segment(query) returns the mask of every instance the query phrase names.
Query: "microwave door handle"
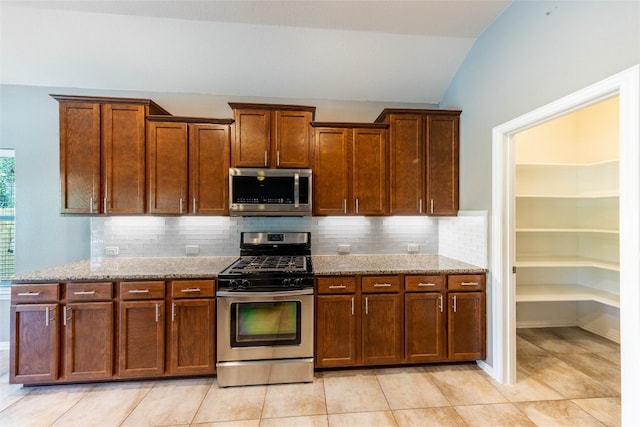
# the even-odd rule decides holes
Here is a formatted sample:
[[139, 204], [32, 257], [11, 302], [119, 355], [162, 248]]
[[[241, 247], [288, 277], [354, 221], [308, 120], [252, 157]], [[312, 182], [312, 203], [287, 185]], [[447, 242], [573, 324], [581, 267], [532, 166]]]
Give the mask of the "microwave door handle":
[[299, 174], [295, 172], [294, 177], [294, 206], [295, 208], [299, 208]]

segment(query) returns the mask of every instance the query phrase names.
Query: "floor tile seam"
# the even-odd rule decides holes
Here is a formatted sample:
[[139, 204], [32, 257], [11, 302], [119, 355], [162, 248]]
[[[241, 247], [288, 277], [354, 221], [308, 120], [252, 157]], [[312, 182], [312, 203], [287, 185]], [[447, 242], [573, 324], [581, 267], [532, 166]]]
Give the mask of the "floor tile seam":
[[[574, 402], [573, 403], [573, 399], [564, 399], [559, 402], [563, 401], [567, 402], [572, 405], [579, 411], [584, 413], [595, 420], [595, 421], [599, 423], [604, 427], [606, 427], [606, 424], [601, 421], [585, 409], [581, 407]], [[528, 402], [531, 403], [553, 402], [558, 402], [560, 401], [540, 400], [538, 401]]]
[[428, 377], [429, 380], [440, 393], [451, 407], [454, 405], [451, 401], [443, 391], [438, 384], [438, 382], [434, 380], [435, 378], [433, 377], [431, 372], [425, 372], [425, 373]]
[[[96, 384], [88, 384], [89, 386], [87, 389], [82, 391], [82, 395], [79, 399], [52, 422], [48, 425], [52, 426], [54, 425], [75, 407], [83, 400], [87, 397], [90, 391], [96, 388]], [[85, 385], [87, 384], [83, 384], [81, 385]]]
[[126, 421], [135, 411], [140, 405], [142, 402], [149, 394], [156, 384], [153, 384], [152, 386], [148, 388], [146, 392], [144, 394], [136, 404], [136, 405], [132, 407], [128, 413], [122, 420], [119, 424], [119, 426], [123, 426]]
[[[19, 402], [23, 399], [31, 394], [33, 390], [29, 390], [27, 393], [21, 396], [18, 396], [18, 399], [13, 402], [1, 410], [0, 409], [0, 414], [1, 414]], [[25, 388], [24, 386], [20, 389], [24, 389]], [[11, 395], [7, 396], [10, 397]]]

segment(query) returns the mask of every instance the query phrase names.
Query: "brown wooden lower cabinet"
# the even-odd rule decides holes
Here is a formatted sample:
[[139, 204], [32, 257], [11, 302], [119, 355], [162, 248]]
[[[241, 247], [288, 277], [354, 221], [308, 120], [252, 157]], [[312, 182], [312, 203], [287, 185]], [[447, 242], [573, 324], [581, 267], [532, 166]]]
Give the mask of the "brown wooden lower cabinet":
[[451, 361], [474, 360], [484, 359], [485, 355], [485, 296], [484, 292], [457, 292], [448, 294], [448, 357]]
[[55, 381], [58, 377], [59, 355], [59, 317], [60, 305], [56, 303], [50, 304], [22, 304], [12, 305], [10, 310], [11, 334], [12, 347], [10, 353], [10, 382], [28, 384]]
[[358, 324], [356, 314], [355, 295], [317, 295], [316, 300], [316, 348], [315, 365], [321, 367], [354, 366], [357, 362], [357, 330]]
[[403, 362], [403, 347], [402, 308], [399, 294], [395, 293], [387, 294], [363, 294], [362, 299], [362, 364], [369, 365], [396, 364]]
[[445, 322], [446, 316], [443, 307], [445, 303], [443, 293], [405, 293], [405, 361], [410, 362], [434, 362], [446, 360], [446, 326]]
[[73, 303], [65, 305], [62, 312], [63, 320], [64, 349], [63, 353], [64, 361], [64, 380], [81, 380], [105, 379], [113, 376], [113, 340], [114, 336], [113, 325], [113, 302], [87, 302], [85, 303]]
[[120, 377], [143, 377], [162, 376], [164, 372], [165, 348], [165, 300], [145, 300], [143, 301], [122, 301], [120, 305], [119, 328], [118, 334], [119, 346], [119, 368], [118, 373]]
[[169, 336], [168, 341], [168, 370], [171, 375], [214, 374], [215, 369], [215, 304], [214, 298], [208, 299], [172, 300], [170, 325], [168, 329]]

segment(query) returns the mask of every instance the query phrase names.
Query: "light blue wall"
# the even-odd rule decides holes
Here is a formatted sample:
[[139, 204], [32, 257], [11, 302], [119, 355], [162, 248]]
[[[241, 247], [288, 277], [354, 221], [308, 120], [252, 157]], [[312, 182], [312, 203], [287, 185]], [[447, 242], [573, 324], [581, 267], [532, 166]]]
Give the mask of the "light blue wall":
[[491, 158], [492, 128], [632, 66], [640, 62], [640, 1], [521, 1], [517, 0], [478, 39], [453, 80], [440, 104], [440, 108], [458, 108], [462, 110], [461, 126], [460, 209], [491, 209]]

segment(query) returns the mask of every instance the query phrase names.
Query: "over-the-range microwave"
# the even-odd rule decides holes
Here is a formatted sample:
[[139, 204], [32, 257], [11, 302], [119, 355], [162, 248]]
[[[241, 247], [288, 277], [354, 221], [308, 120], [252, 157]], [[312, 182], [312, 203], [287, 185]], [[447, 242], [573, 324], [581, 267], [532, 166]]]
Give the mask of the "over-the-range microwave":
[[253, 168], [230, 168], [229, 173], [229, 211], [231, 216], [306, 216], [312, 214], [312, 171], [308, 169], [275, 169]]

